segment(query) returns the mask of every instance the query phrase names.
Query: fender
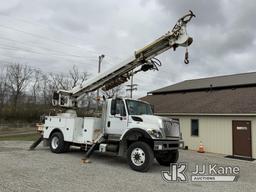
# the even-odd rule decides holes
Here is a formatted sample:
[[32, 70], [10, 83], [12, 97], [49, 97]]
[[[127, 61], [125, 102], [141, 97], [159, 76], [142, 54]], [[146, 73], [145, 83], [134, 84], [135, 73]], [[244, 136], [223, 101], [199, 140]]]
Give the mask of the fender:
[[133, 128], [128, 130], [120, 137], [119, 148], [118, 155], [121, 156], [126, 156], [126, 154], [129, 142], [128, 144], [127, 140], [135, 141], [138, 141], [138, 138], [141, 137], [142, 137], [149, 141], [153, 139], [152, 138], [145, 130], [138, 128]]
[[49, 140], [51, 136], [54, 132], [61, 132], [64, 138], [64, 135], [61, 129], [57, 128], [55, 128], [50, 132], [49, 136]]
[[127, 139], [132, 136], [137, 135], [142, 136], [148, 139], [152, 139], [152, 137], [144, 130], [140, 128], [134, 128], [130, 129], [123, 133], [121, 137], [120, 136], [120, 141], [126, 140]]
[[50, 139], [50, 138], [53, 133], [58, 131], [58, 132], [62, 133], [64, 140], [64, 141], [68, 142], [72, 142], [72, 138], [71, 134], [70, 134], [68, 129], [63, 127], [50, 127], [45, 131], [44, 131], [43, 135], [45, 139]]

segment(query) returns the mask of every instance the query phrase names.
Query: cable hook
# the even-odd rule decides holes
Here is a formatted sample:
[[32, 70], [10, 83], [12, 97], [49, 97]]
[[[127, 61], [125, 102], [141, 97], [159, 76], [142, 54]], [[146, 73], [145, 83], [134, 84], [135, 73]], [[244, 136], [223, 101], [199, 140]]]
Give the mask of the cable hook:
[[189, 64], [189, 58], [188, 60], [189, 56], [188, 48], [186, 46], [185, 57], [184, 62], [185, 64]]

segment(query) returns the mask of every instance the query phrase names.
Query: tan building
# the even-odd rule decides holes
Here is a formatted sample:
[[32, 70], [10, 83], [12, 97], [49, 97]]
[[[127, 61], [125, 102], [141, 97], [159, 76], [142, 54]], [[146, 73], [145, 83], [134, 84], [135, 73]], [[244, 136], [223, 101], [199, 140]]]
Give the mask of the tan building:
[[204, 144], [206, 152], [210, 152], [252, 158], [256, 158], [256, 73], [239, 74], [206, 78], [200, 79], [188, 80], [150, 92], [147, 96], [141, 99], [154, 105], [155, 113], [162, 116], [168, 116], [180, 120], [181, 129], [185, 145], [190, 149], [197, 150], [200, 142]]

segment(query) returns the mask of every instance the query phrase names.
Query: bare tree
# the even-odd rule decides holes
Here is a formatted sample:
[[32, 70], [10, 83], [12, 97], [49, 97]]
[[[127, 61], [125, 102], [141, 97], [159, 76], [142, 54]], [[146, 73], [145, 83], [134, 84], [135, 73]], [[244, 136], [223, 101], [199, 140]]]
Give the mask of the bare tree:
[[87, 72], [84, 72], [80, 73], [76, 65], [73, 65], [72, 70], [69, 71], [69, 75], [71, 79], [70, 78], [71, 82], [71, 88], [75, 88], [74, 87], [79, 85], [80, 83], [80, 85], [85, 81], [86, 81], [89, 75]]
[[102, 92], [107, 98], [111, 98], [115, 96], [122, 96], [124, 91], [123, 88], [123, 86], [121, 85], [118, 86], [113, 88], [107, 91], [102, 91]]
[[[69, 72], [69, 73], [71, 84], [71, 89], [75, 87], [80, 85], [80, 86], [88, 79], [89, 75], [87, 72], [79, 72], [79, 71], [76, 65], [73, 65], [72, 71], [71, 69]], [[79, 101], [81, 105], [87, 108], [90, 108], [92, 102], [95, 97], [93, 93], [87, 93], [89, 94], [85, 94], [81, 99], [80, 97], [80, 101]]]
[[69, 71], [69, 75], [70, 75], [72, 82], [72, 86], [71, 84], [72, 88], [76, 86], [77, 86], [77, 84], [79, 80], [79, 73], [78, 69], [76, 65], [73, 65], [73, 66], [72, 70]]
[[90, 74], [86, 72], [83, 72], [80, 74], [81, 84], [85, 81], [87, 80], [90, 75]]
[[58, 82], [57, 84], [55, 80], [54, 82], [53, 74], [46, 73], [42, 73], [41, 76], [40, 85], [39, 85], [41, 89], [40, 93], [43, 100], [43, 102], [46, 106], [47, 105], [51, 103], [52, 97], [53, 92], [57, 90], [58, 88]]
[[17, 104], [23, 92], [26, 88], [28, 84], [31, 77], [33, 71], [32, 70], [29, 66], [18, 63], [13, 63], [15, 64], [8, 65], [7, 70], [7, 84], [10, 89], [11, 89], [12, 93], [13, 102], [14, 110], [16, 111]]
[[52, 73], [46, 74], [48, 73], [42, 74], [42, 80], [40, 81], [41, 85], [40, 85], [42, 90], [41, 94], [45, 104], [47, 104], [52, 101], [51, 100], [53, 92], [60, 89], [69, 90], [76, 86], [78, 86], [82, 84], [88, 78], [89, 74], [86, 72], [79, 72], [78, 68], [74, 65], [71, 70], [70, 69], [68, 73]]
[[54, 90], [51, 89], [50, 91], [49, 84], [50, 84], [49, 75], [47, 74], [42, 74], [42, 78], [40, 82], [41, 85], [40, 85], [42, 89], [42, 97], [45, 105], [50, 103], [51, 102], [51, 98], [52, 92], [49, 92]]
[[6, 70], [6, 66], [3, 66], [1, 70], [0, 71], [0, 113], [1, 111], [2, 110], [4, 105], [8, 98], [8, 92], [9, 94], [7, 85]]
[[50, 74], [52, 82], [54, 87], [56, 87], [56, 90], [59, 89], [69, 90], [71, 87], [71, 83], [69, 79], [68, 80], [68, 75], [67, 75], [63, 73], [55, 74], [52, 73]]
[[33, 74], [32, 78], [33, 76], [32, 87], [31, 85], [32, 91], [33, 101], [36, 105], [37, 101], [37, 97], [39, 96], [41, 88], [41, 83], [40, 83], [42, 79], [42, 72], [39, 70], [35, 69], [34, 71], [33, 69]]
[[[20, 107], [29, 106], [28, 103], [37, 105], [39, 101], [43, 101], [45, 105], [49, 105], [52, 99], [52, 95], [54, 91], [61, 89], [69, 90], [76, 86], [80, 85], [85, 81], [86, 81], [89, 75], [87, 72], [82, 72], [75, 66], [67, 73], [45, 73], [40, 70], [33, 69], [27, 65], [25, 65], [19, 63], [15, 63], [1, 67], [0, 74], [0, 110], [1, 114], [0, 118], [11, 116], [15, 113], [20, 116], [16, 118], [31, 118], [31, 115], [25, 116], [23, 108], [20, 112]], [[84, 107], [89, 107], [95, 103], [95, 93], [90, 93], [84, 96], [83, 101]], [[33, 106], [24, 108], [24, 109], [29, 111], [33, 110]], [[8, 107], [9, 103], [13, 107], [11, 112]], [[2, 109], [8, 109], [3, 113]], [[26, 101], [23, 104], [22, 101]], [[26, 114], [30, 114], [29, 112]], [[5, 114], [5, 116], [1, 115]]]

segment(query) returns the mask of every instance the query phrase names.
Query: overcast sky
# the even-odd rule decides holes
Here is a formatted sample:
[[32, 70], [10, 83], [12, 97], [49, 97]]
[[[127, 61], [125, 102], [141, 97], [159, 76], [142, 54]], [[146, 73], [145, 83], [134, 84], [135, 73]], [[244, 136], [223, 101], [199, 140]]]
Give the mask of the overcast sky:
[[103, 71], [117, 64], [131, 55], [138, 49], [162, 35], [172, 28], [178, 18], [184, 15], [189, 9], [193, 10], [197, 17], [189, 23], [187, 30], [194, 40], [189, 49], [190, 57], [190, 65], [183, 64], [185, 49], [179, 48], [176, 52], [168, 51], [160, 56], [163, 65], [158, 72], [139, 73], [135, 78], [135, 83], [139, 84], [138, 91], [134, 94], [138, 97], [145, 95], [150, 91], [181, 81], [188, 79], [227, 74], [256, 71], [256, 21], [256, 2], [252, 0], [221, 0], [217, 1], [197, 0], [131, 0], [127, 1], [113, 0], [12, 0], [5, 1], [1, 0], [0, 5], [0, 63], [18, 62], [27, 64], [35, 68], [39, 68], [46, 72], [64, 72], [70, 69], [75, 63], [81, 71], [86, 71], [96, 76], [98, 57], [101, 53], [106, 55], [102, 64]]

